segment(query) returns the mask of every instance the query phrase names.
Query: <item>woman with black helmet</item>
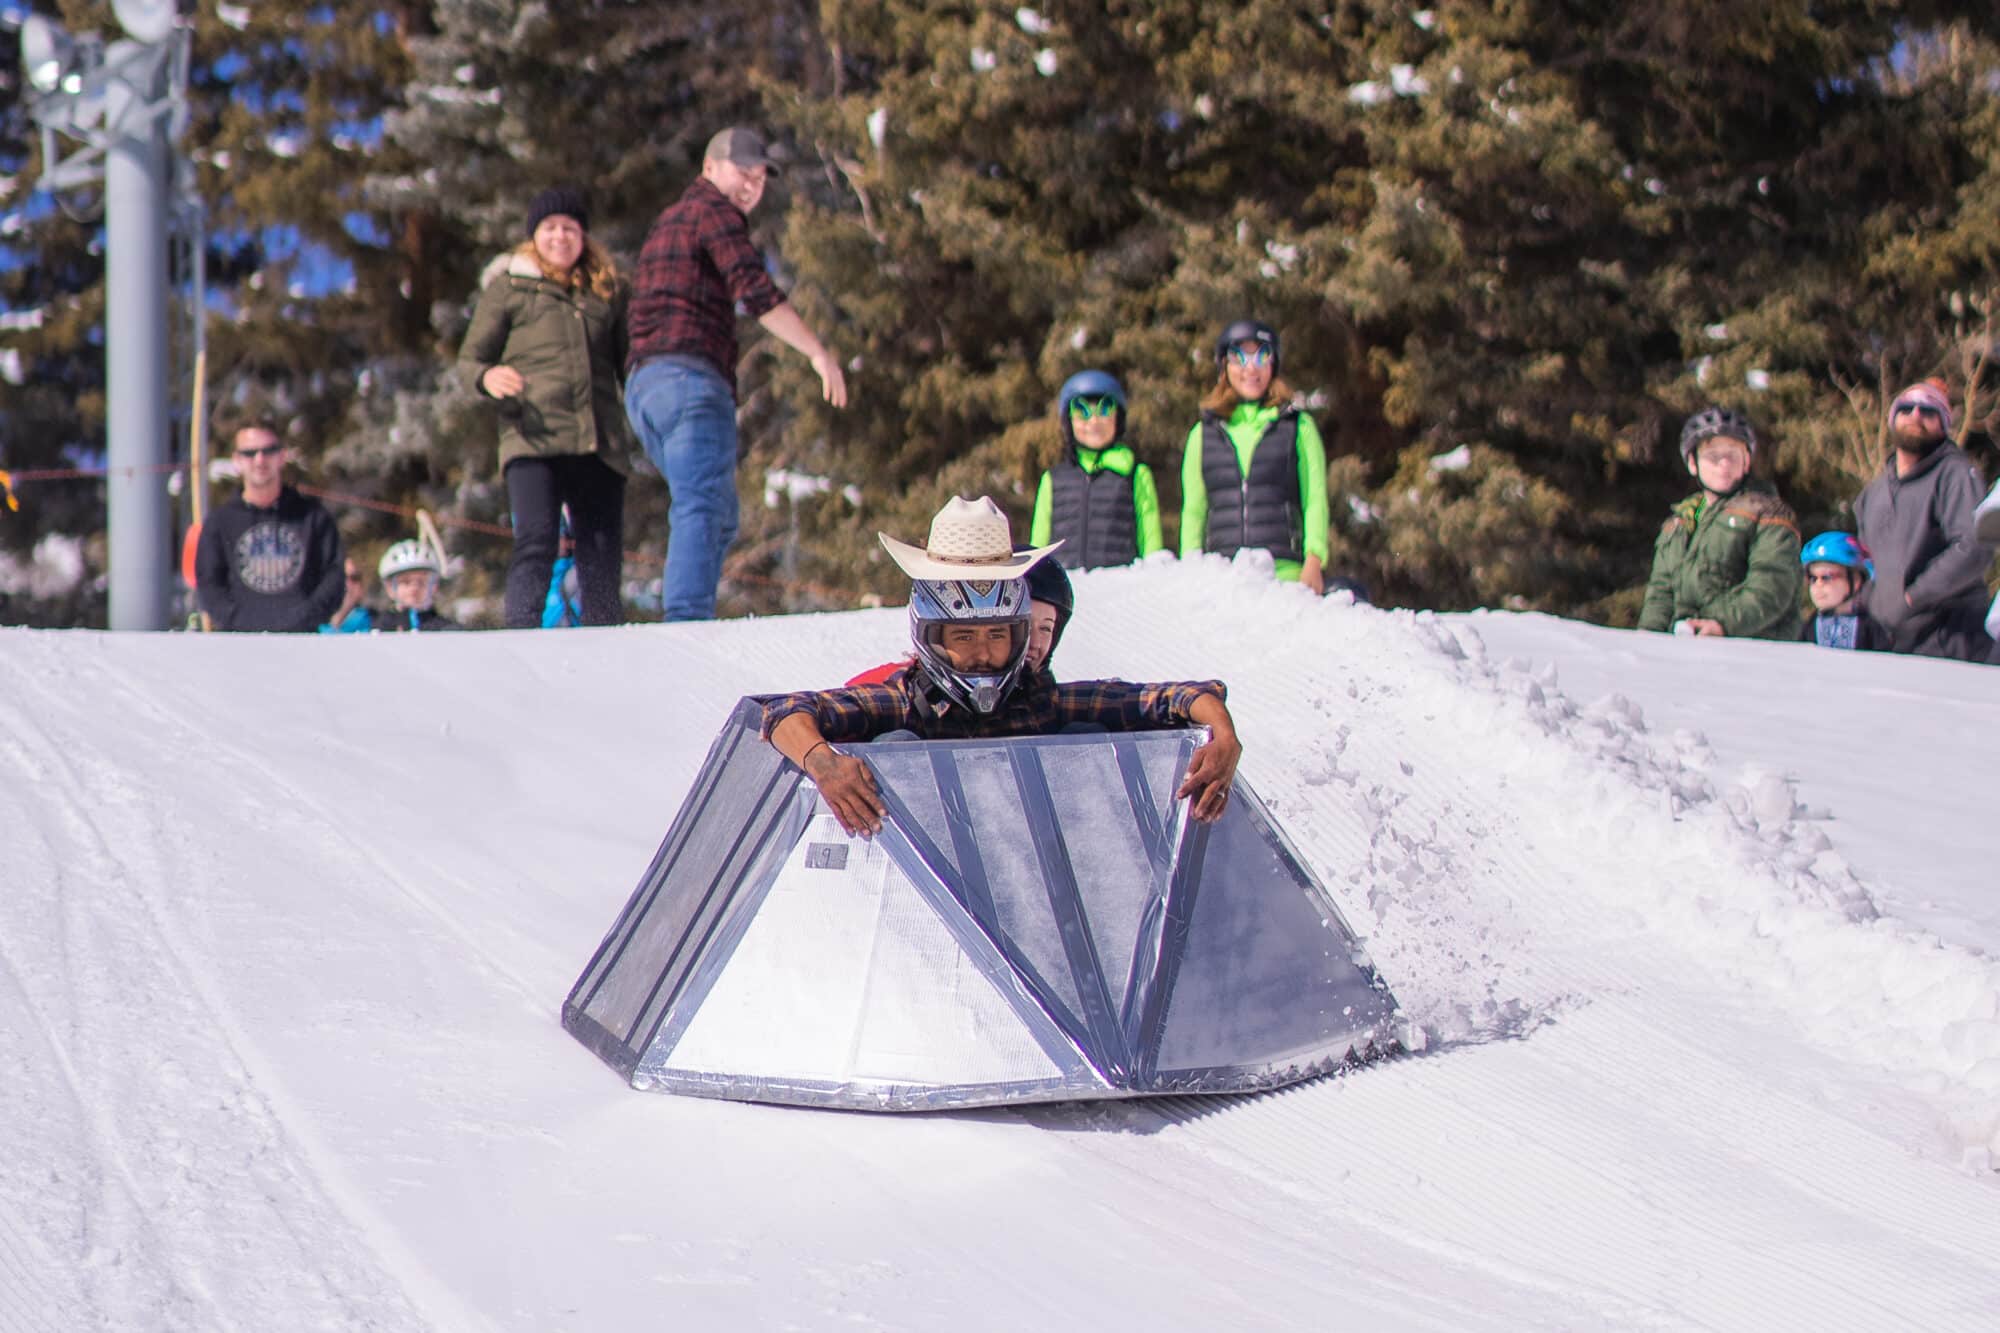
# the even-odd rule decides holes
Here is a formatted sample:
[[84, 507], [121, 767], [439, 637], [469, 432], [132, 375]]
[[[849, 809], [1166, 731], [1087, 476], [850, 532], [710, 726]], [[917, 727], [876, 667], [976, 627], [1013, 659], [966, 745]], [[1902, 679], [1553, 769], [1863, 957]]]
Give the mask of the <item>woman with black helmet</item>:
[[1216, 382], [1202, 403], [1201, 419], [1188, 434], [1183, 461], [1182, 558], [1210, 552], [1231, 556], [1239, 549], [1258, 546], [1272, 553], [1278, 579], [1299, 582], [1317, 594], [1324, 591], [1323, 567], [1329, 553], [1324, 445], [1312, 419], [1297, 408], [1292, 390], [1280, 376], [1280, 345], [1277, 331], [1261, 321], [1242, 318], [1224, 327], [1215, 344]]
[[1638, 624], [1639, 629], [1711, 636], [1790, 638], [1798, 627], [1801, 585], [1800, 536], [1796, 516], [1768, 483], [1749, 477], [1758, 437], [1748, 420], [1733, 410], [1714, 405], [1691, 416], [1684, 425], [1679, 446], [1686, 468], [1703, 489], [1676, 505], [1657, 538], [1652, 570]]

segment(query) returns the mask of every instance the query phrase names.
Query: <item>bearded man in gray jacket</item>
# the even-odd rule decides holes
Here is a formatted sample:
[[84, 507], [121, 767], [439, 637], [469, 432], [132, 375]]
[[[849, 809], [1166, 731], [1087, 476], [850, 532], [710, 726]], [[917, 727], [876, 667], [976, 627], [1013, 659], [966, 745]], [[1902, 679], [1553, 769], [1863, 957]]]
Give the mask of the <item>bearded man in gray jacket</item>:
[[1993, 555], [1975, 536], [1975, 512], [1985, 490], [1969, 458], [1950, 439], [1953, 416], [1944, 382], [1932, 378], [1910, 386], [1894, 397], [1888, 429], [1896, 448], [1881, 472], [1864, 490], [1855, 506], [1859, 540], [1873, 558], [1876, 573], [1868, 592], [1867, 610], [1889, 633], [1893, 651], [1984, 663], [1994, 646], [1982, 623], [1988, 600], [1984, 579]]

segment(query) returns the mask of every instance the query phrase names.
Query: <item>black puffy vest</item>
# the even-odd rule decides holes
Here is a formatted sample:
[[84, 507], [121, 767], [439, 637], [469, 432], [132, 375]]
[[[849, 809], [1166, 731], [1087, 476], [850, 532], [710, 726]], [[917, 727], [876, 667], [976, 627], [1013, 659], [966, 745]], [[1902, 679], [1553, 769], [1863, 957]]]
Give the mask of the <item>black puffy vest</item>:
[[1206, 534], [1202, 550], [1230, 556], [1243, 547], [1264, 548], [1278, 558], [1303, 562], [1303, 502], [1298, 479], [1297, 412], [1289, 407], [1268, 427], [1253, 452], [1247, 477], [1239, 465], [1237, 453], [1219, 417], [1203, 412], [1201, 472], [1209, 501]]
[[1073, 461], [1065, 461], [1051, 469], [1051, 539], [1063, 539], [1063, 544], [1054, 555], [1068, 569], [1128, 565], [1138, 558], [1137, 516], [1132, 478], [1105, 467], [1089, 474]]

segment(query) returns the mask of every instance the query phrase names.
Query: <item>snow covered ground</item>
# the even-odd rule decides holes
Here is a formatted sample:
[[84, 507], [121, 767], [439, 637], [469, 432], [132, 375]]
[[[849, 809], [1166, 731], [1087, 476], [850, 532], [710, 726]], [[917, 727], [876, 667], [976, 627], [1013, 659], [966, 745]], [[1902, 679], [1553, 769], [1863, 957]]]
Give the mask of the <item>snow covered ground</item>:
[[1429, 1043], [1428, 1050], [1273, 1095], [893, 1118], [780, 1109], [634, 1093], [558, 1027], [558, 1006], [648, 862], [728, 705], [742, 693], [828, 682], [898, 651], [901, 611], [606, 631], [319, 640], [0, 631], [0, 1295], [0, 1330], [835, 1328], [1982, 1329], [2000, 1309], [2000, 908], [1991, 831], [2000, 670], [1773, 645], [1638, 636], [1530, 616], [1432, 617], [1321, 603], [1212, 561], [1086, 575], [1061, 674], [1227, 678], [1246, 747], [1244, 770], [1323, 878]]

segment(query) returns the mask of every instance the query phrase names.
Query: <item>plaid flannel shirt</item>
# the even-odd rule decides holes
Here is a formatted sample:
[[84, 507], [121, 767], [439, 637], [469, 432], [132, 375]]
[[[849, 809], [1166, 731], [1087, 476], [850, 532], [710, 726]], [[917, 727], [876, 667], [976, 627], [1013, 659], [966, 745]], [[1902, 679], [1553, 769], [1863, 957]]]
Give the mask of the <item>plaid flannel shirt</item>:
[[983, 715], [963, 707], [919, 698], [924, 682], [920, 672], [905, 669], [884, 683], [770, 697], [764, 704], [762, 734], [767, 740], [778, 723], [794, 713], [810, 713], [827, 741], [865, 741], [888, 732], [907, 729], [927, 739], [959, 739], [1050, 734], [1073, 722], [1096, 723], [1111, 731], [1155, 730], [1194, 725], [1190, 709], [1204, 693], [1226, 701], [1226, 687], [1219, 681], [1137, 684], [1120, 680], [1097, 680], [1059, 684], [1045, 671], [1023, 682], [998, 713]]
[[649, 358], [664, 355], [696, 356], [713, 365], [735, 392], [737, 306], [747, 317], [758, 318], [786, 300], [767, 271], [762, 253], [751, 243], [746, 217], [709, 180], [697, 178], [677, 201], [662, 211], [649, 232], [637, 262], [628, 314], [627, 375]]

